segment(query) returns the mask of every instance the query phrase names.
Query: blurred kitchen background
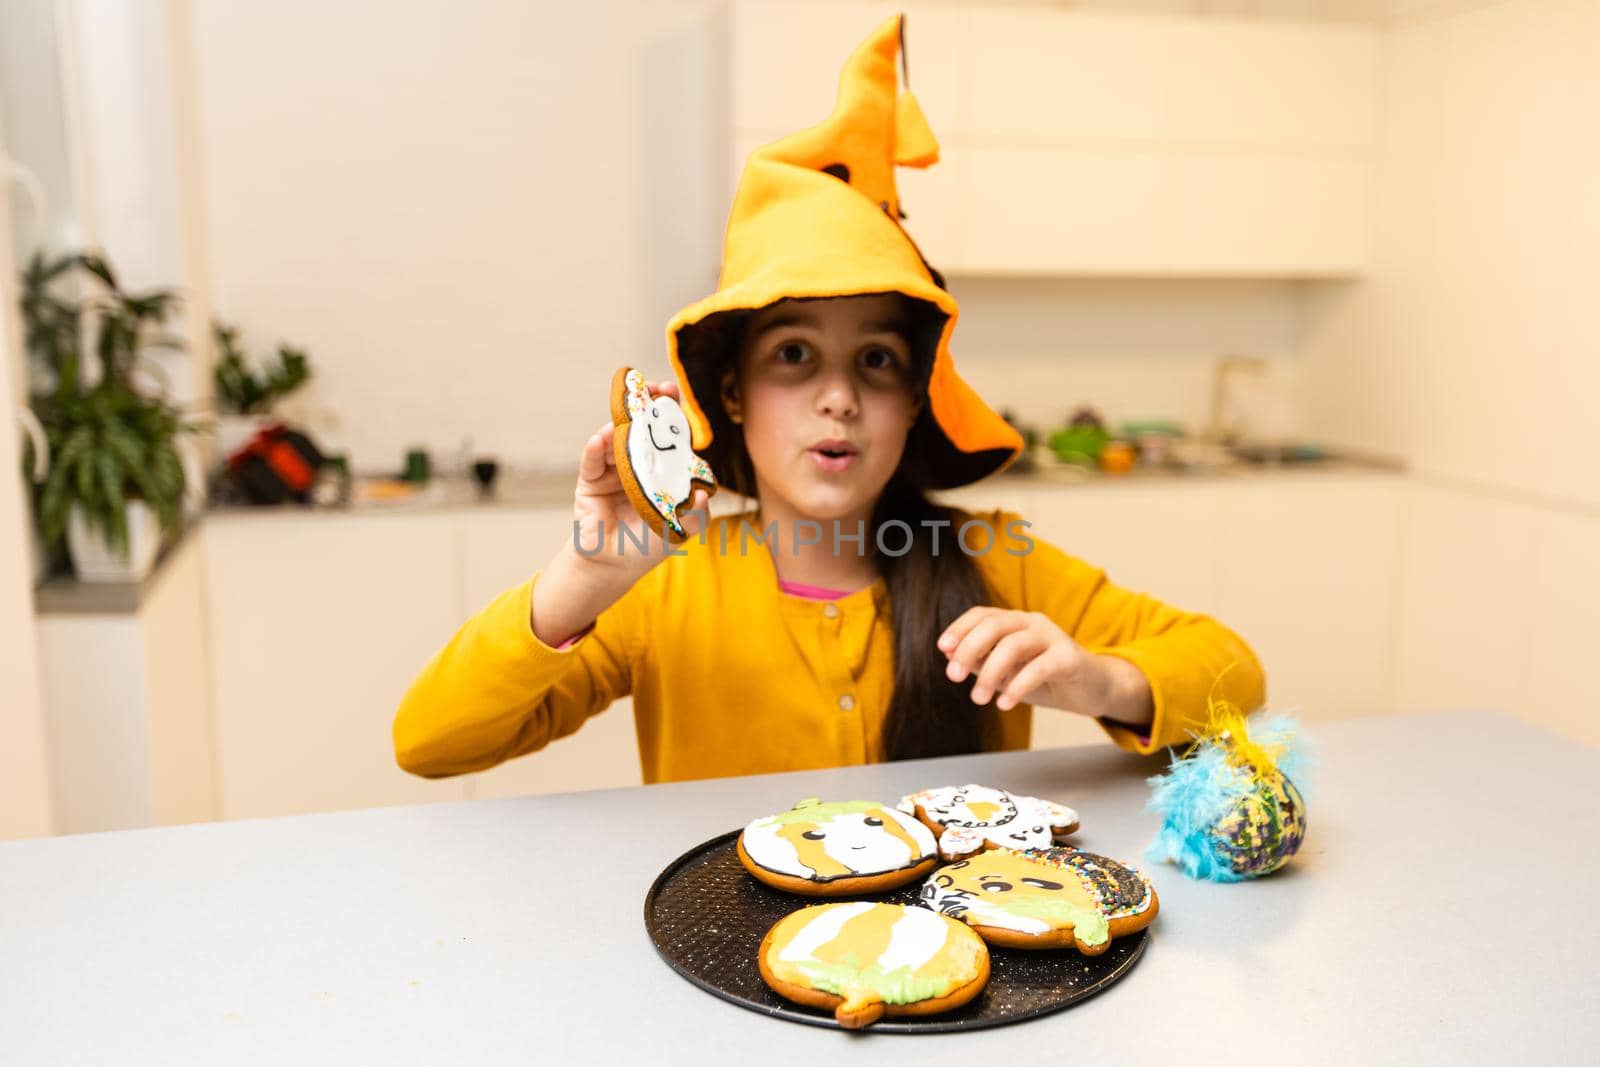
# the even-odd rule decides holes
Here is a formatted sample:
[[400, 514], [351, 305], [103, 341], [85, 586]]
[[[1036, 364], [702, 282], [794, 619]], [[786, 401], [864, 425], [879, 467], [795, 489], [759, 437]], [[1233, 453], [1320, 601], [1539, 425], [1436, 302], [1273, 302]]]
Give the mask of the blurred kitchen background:
[[[1056, 3], [446, 0], [9, 0], [0, 7], [0, 88], [9, 198], [0, 407], [18, 416], [0, 444], [0, 491], [0, 838], [637, 783], [638, 763], [626, 701], [545, 752], [466, 779], [423, 782], [393, 766], [389, 718], [410, 677], [473, 610], [541, 565], [568, 534], [575, 455], [605, 414], [609, 374], [625, 362], [665, 378], [664, 326], [671, 313], [714, 288], [724, 215], [745, 152], [826, 115], [842, 60], [885, 14], [907, 10], [911, 84], [944, 148], [938, 167], [901, 173], [909, 227], [963, 304], [955, 350], [967, 379], [1035, 437], [1027, 465], [955, 495], [961, 503], [1016, 507], [1047, 537], [1129, 585], [1236, 626], [1263, 656], [1272, 706], [1312, 721], [1449, 708], [1499, 708], [1588, 744], [1600, 743], [1600, 704], [1591, 669], [1600, 641], [1600, 320], [1584, 310], [1600, 277], [1600, 3], [1593, 0], [1082, 0]], [[160, 504], [129, 512], [128, 563], [65, 518], [135, 495]], [[98, 409], [62, 383], [106, 344], [120, 408]], [[1100, 742], [1092, 724], [1041, 709], [1036, 746]]]

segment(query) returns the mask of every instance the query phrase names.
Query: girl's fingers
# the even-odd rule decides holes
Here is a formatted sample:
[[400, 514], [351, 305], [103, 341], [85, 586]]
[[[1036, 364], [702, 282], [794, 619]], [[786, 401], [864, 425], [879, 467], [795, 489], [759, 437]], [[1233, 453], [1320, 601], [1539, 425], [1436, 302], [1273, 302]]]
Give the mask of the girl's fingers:
[[1041, 654], [1024, 665], [1003, 687], [996, 701], [996, 706], [1002, 710], [1008, 710], [1027, 699], [1033, 693], [1044, 686], [1049, 680], [1052, 665], [1050, 656]]
[[1023, 624], [1021, 616], [1015, 613], [995, 611], [980, 619], [966, 634], [951, 653], [946, 675], [954, 682], [961, 682], [982, 663], [996, 643], [1009, 632], [1020, 628]]
[[980, 705], [988, 703], [993, 695], [1005, 687], [1006, 681], [1028, 662], [1036, 658], [1045, 648], [1044, 642], [1026, 630], [1016, 630], [1007, 634], [997, 642], [982, 664], [971, 692], [972, 701]]
[[953, 652], [969, 631], [980, 621], [998, 609], [988, 606], [979, 606], [967, 609], [941, 634], [936, 643], [937, 647], [948, 655]]
[[672, 398], [681, 401], [679, 386], [674, 379], [657, 383], [650, 383], [649, 387], [654, 395], [664, 395]]
[[606, 473], [609, 450], [602, 441], [601, 435], [597, 432], [586, 440], [580, 456], [579, 477], [581, 481], [596, 481]]

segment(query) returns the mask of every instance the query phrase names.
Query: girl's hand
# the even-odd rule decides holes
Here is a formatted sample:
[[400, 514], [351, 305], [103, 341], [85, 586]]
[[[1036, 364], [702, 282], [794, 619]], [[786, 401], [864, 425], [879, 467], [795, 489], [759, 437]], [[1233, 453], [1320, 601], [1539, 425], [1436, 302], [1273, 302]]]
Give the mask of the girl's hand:
[[[616, 568], [630, 585], [667, 557], [667, 547], [635, 509], [624, 490], [616, 465], [614, 448], [615, 426], [609, 421], [587, 440], [581, 454], [574, 503], [576, 546], [582, 546], [580, 558], [598, 565]], [[696, 488], [688, 511], [681, 513], [681, 520], [689, 539], [696, 538], [704, 527], [709, 494], [702, 488]], [[672, 381], [647, 384], [652, 396], [666, 396], [679, 400], [678, 384]], [[619, 535], [624, 527], [629, 532], [621, 538], [619, 551]], [[641, 552], [637, 546], [642, 542], [647, 547]]]
[[[580, 456], [573, 515], [575, 526], [552, 562], [544, 570], [535, 586], [530, 622], [537, 637], [554, 646], [582, 632], [639, 579], [669, 556], [669, 548], [634, 508], [622, 485], [613, 450], [615, 426], [609, 421], [586, 441]], [[690, 538], [698, 536], [704, 527], [709, 495], [703, 488], [696, 488], [689, 510], [679, 515]], [[651, 394], [679, 398], [676, 382], [650, 383]]]
[[940, 635], [936, 646], [948, 656], [947, 678], [958, 683], [976, 674], [971, 694], [974, 704], [985, 705], [993, 698], [1002, 711], [1024, 702], [1054, 707], [1088, 716], [1108, 718], [1133, 727], [1148, 725], [1153, 717], [1153, 702], [1147, 680], [1137, 667], [1119, 658], [1088, 653], [1048, 617], [1040, 613], [979, 606], [967, 610]]

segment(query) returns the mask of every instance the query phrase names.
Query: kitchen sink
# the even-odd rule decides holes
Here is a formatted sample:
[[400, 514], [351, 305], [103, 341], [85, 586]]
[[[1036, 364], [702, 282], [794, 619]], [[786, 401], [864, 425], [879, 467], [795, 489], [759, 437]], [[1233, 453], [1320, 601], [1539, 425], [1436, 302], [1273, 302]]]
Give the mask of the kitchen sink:
[[1229, 450], [1234, 457], [1242, 462], [1260, 465], [1301, 465], [1324, 461], [1330, 458], [1329, 454], [1317, 445], [1301, 443], [1280, 443], [1276, 444], [1242, 444], [1231, 446]]

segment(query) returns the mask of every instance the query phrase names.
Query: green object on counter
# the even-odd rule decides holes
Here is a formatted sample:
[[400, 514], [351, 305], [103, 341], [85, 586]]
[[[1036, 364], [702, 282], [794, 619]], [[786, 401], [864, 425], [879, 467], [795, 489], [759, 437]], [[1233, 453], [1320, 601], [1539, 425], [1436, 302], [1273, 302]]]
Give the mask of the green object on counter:
[[1064, 462], [1093, 467], [1097, 464], [1101, 453], [1111, 435], [1101, 426], [1078, 426], [1064, 428], [1051, 434], [1048, 443], [1057, 458]]
[[1120, 436], [1129, 439], [1136, 439], [1144, 435], [1160, 434], [1172, 437], [1183, 437], [1183, 428], [1178, 424], [1169, 420], [1153, 419], [1125, 421], [1121, 427]]
[[420, 449], [414, 449], [407, 453], [403, 480], [420, 485], [426, 484], [430, 477], [430, 460], [427, 452]]

